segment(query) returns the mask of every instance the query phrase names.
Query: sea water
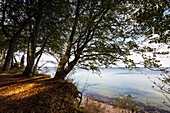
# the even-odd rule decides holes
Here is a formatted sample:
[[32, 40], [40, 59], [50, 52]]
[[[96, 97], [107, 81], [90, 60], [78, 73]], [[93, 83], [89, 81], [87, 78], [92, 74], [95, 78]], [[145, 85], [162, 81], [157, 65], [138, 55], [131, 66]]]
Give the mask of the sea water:
[[[67, 79], [72, 80], [72, 81], [78, 88], [81, 91], [85, 94], [94, 95], [100, 95], [106, 97], [112, 98], [118, 97], [125, 96], [129, 94], [133, 96], [135, 101], [139, 101], [146, 104], [150, 104], [156, 106], [163, 106], [162, 102], [166, 100], [166, 99], [163, 95], [159, 90], [159, 88], [155, 87], [153, 89], [154, 83], [152, 82], [161, 83], [158, 79], [160, 76], [161, 72], [156, 71], [152, 71], [144, 68], [140, 68], [136, 70], [130, 70], [123, 67], [114, 67], [112, 68], [100, 68], [101, 72], [100, 73], [102, 74], [95, 74], [91, 71], [84, 70], [79, 68], [77, 68], [67, 76]], [[51, 75], [53, 78], [56, 70], [56, 68], [52, 67], [48, 67], [46, 71], [47, 74]]]

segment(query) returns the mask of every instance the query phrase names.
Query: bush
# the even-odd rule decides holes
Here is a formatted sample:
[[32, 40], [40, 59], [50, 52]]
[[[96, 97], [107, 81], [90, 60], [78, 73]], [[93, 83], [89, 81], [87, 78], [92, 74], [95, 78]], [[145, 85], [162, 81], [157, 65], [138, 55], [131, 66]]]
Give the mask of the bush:
[[132, 99], [133, 99], [131, 95], [126, 95], [128, 96], [123, 97], [123, 99], [119, 98], [120, 97], [116, 98], [116, 99], [113, 103], [113, 108], [118, 108], [122, 110], [122, 112], [125, 112], [127, 108], [128, 111], [133, 111], [131, 112], [138, 111], [136, 110], [140, 108], [140, 107], [132, 103]]

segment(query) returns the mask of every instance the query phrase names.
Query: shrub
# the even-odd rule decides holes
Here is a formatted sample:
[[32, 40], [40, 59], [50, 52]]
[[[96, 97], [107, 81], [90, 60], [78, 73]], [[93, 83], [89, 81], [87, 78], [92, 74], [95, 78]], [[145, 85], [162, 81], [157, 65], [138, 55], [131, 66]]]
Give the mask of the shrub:
[[116, 98], [116, 99], [113, 103], [113, 108], [118, 108], [122, 110], [122, 112], [126, 112], [126, 108], [128, 111], [133, 111], [131, 112], [138, 111], [136, 110], [140, 108], [140, 107], [132, 103], [132, 99], [133, 99], [131, 95], [128, 95], [124, 97], [123, 95], [123, 99], [119, 98], [120, 97]]

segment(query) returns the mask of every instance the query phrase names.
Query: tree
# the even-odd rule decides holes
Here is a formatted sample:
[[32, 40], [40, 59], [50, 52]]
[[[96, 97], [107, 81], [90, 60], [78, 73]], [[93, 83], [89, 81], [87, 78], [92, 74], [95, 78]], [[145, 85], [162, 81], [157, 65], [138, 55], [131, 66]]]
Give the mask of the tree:
[[[164, 1], [155, 2], [151, 1], [144, 2], [146, 1], [132, 1], [134, 0], [126, 1], [111, 1], [105, 0], [107, 1], [99, 0], [90, 1], [74, 0], [71, 4], [75, 12], [72, 16], [73, 20], [71, 31], [69, 34], [68, 41], [66, 42], [66, 46], [63, 52], [60, 56], [60, 60], [58, 66], [54, 79], [64, 79], [69, 72], [76, 66], [82, 67], [87, 69], [98, 70], [97, 66], [103, 66], [107, 67], [116, 64], [116, 61], [121, 61], [128, 65], [128, 67], [136, 67], [136, 63], [131, 59], [126, 58], [133, 50], [135, 51], [142, 52], [143, 50], [147, 51], [147, 48], [140, 49], [136, 42], [137, 39], [143, 35], [148, 35], [150, 30], [154, 28], [153, 24], [150, 24], [151, 21], [154, 21], [154, 17], [159, 20], [156, 11], [160, 11], [158, 10], [161, 9], [160, 14], [161, 16], [168, 8], [163, 6], [166, 4]], [[161, 67], [156, 63], [160, 62], [155, 59], [150, 59], [147, 57], [143, 57], [145, 61], [141, 63], [147, 67]], [[146, 16], [150, 19], [145, 20], [145, 17], [141, 17], [142, 14], [148, 14], [151, 10], [155, 12], [152, 16]], [[158, 9], [154, 9], [154, 4], [158, 5]]]
[[[114, 41], [118, 40], [119, 37], [124, 35], [122, 30], [121, 28], [124, 24], [122, 18], [119, 18], [122, 20], [118, 20], [118, 16], [122, 15], [118, 12], [118, 8], [124, 6], [124, 2], [119, 1], [115, 2], [111, 1], [85, 1], [77, 0], [77, 2], [75, 1], [73, 2], [78, 3], [74, 6], [71, 6], [76, 8], [75, 15], [73, 15], [75, 18], [71, 29], [72, 29], [67, 43], [67, 47], [65, 49], [65, 53], [61, 55], [61, 57], [60, 61], [58, 65], [57, 71], [55, 75], [55, 78], [59, 78], [64, 79], [64, 78], [73, 68], [77, 63], [79, 66], [87, 68], [89, 65], [90, 69], [91, 69], [95, 70], [97, 65], [103, 65], [107, 66], [111, 64], [115, 61], [122, 58], [119, 57], [125, 55], [126, 51], [127, 50], [123, 50], [123, 46], [122, 45], [122, 49], [119, 47], [120, 43], [114, 43]], [[112, 33], [116, 31], [120, 32], [119, 36], [115, 36], [117, 35]], [[118, 15], [114, 15], [115, 12]], [[125, 40], [125, 36], [124, 39], [122, 38], [124, 40]], [[123, 44], [123, 41], [121, 43]], [[88, 63], [86, 62], [89, 61]]]
[[5, 61], [3, 68], [3, 71], [8, 71], [10, 67], [10, 63], [12, 59], [14, 52], [14, 50], [16, 46], [16, 42], [17, 40], [20, 36], [23, 30], [28, 22], [28, 18], [26, 17], [21, 9], [22, 9], [22, 5], [21, 3], [22, 1], [15, 0], [11, 1], [4, 0], [2, 1], [1, 20], [1, 25], [3, 33], [5, 36], [9, 41], [9, 46]]
[[30, 23], [32, 24], [29, 24], [30, 30], [29, 32], [30, 34], [28, 42], [27, 57], [27, 65], [24, 72], [23, 71], [23, 76], [32, 76], [32, 72], [35, 58], [36, 58], [36, 46], [37, 42], [36, 44], [39, 35], [40, 27], [42, 20], [43, 13], [44, 9], [44, 5], [42, 1], [38, 2], [34, 1], [36, 2], [32, 2], [34, 3], [29, 5], [36, 7], [35, 10], [34, 14], [36, 15], [32, 17], [35, 18], [30, 20], [31, 21]]
[[[15, 50], [16, 51], [21, 51], [21, 50], [25, 51], [26, 49], [24, 45], [28, 45], [27, 52], [27, 65], [25, 70], [23, 74], [23, 76], [32, 76], [32, 74], [35, 60], [39, 55], [39, 59], [41, 58], [41, 55], [44, 50], [46, 45], [50, 42], [51, 38], [57, 38], [53, 40], [55, 40], [59, 37], [60, 37], [63, 32], [64, 31], [59, 31], [60, 27], [64, 27], [63, 23], [68, 21], [67, 16], [71, 14], [66, 11], [70, 8], [67, 5], [66, 1], [57, 1], [45, 0], [47, 1], [39, 0], [21, 0], [7, 1], [3, 0], [1, 6], [2, 6], [1, 11], [1, 19], [2, 29], [3, 33], [10, 43], [9, 42], [9, 47], [4, 65], [3, 70], [9, 70], [12, 59]], [[39, 60], [38, 60], [37, 61], [36, 65], [37, 65]], [[58, 33], [58, 36], [55, 34]], [[24, 43], [27, 42], [27, 44]], [[18, 43], [18, 45], [15, 44]]]
[[[30, 26], [29, 35], [28, 45], [27, 54], [27, 64], [25, 69], [22, 75], [25, 76], [29, 77], [32, 76], [36, 69], [39, 61], [44, 50], [47, 44], [51, 39], [52, 38], [56, 38], [56, 41], [58, 37], [63, 32], [59, 33], [59, 31], [61, 31], [61, 29], [63, 22], [66, 22], [67, 14], [69, 14], [64, 10], [67, 10], [67, 5], [63, 3], [65, 3], [65, 1], [54, 1], [48, 0], [46, 1], [40, 0], [34, 2], [32, 7], [37, 7], [33, 10], [30, 11], [33, 12], [34, 12], [33, 19], [29, 20], [31, 21], [29, 25]], [[40, 48], [39, 48], [38, 52], [37, 50], [38, 44]], [[35, 61], [36, 57], [37, 59], [36, 64]], [[67, 13], [60, 13], [62, 12], [66, 12]], [[58, 33], [58, 36], [55, 34]], [[34, 65], [35, 63], [35, 67]]]
[[[8, 41], [3, 34], [0, 28], [0, 46], [1, 44], [0, 49], [0, 63], [3, 64], [4, 60], [5, 60], [5, 56], [8, 48], [9, 42]], [[1, 65], [1, 66], [2, 66], [3, 65]]]

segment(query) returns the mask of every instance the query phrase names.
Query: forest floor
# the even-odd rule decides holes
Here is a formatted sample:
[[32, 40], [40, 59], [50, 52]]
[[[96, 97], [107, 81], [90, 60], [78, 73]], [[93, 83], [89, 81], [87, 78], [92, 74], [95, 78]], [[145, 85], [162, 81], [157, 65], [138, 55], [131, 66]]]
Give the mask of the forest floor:
[[19, 76], [21, 75], [20, 73], [16, 74], [5, 73], [1, 73], [0, 76], [0, 112], [3, 113], [29, 113], [33, 112], [40, 113], [48, 113], [55, 112], [53, 113], [64, 112], [73, 112], [77, 111], [77, 112], [81, 111], [77, 106], [77, 105], [74, 101], [74, 97], [77, 93], [77, 89], [73, 84], [68, 82], [64, 80], [60, 80], [56, 81], [52, 80], [48, 75], [40, 75], [29, 78]]

